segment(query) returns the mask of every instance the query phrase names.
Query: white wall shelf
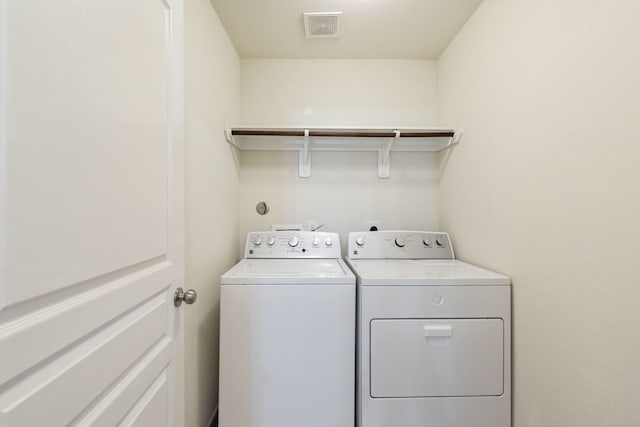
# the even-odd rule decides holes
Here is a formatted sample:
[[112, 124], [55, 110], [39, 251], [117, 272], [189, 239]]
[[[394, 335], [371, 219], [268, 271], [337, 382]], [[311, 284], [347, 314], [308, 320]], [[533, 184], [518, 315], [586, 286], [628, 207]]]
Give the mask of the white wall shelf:
[[336, 127], [272, 126], [228, 126], [225, 130], [226, 138], [229, 143], [241, 150], [276, 150], [299, 151], [299, 177], [311, 177], [311, 151], [374, 151], [378, 153], [378, 177], [387, 179], [390, 175], [390, 151], [437, 152], [456, 144], [460, 138], [462, 131], [448, 128], [425, 128], [359, 127]]

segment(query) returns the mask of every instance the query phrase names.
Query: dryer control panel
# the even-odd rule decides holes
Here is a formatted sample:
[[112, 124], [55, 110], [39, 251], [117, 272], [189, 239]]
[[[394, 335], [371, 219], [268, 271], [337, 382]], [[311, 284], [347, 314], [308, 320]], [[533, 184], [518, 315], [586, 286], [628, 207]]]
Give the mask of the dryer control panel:
[[245, 250], [245, 258], [270, 258], [274, 259], [297, 258], [320, 258], [337, 259], [341, 258], [340, 239], [338, 233], [305, 231], [267, 231], [263, 232], [252, 232], [248, 233]]
[[451, 259], [455, 258], [449, 235], [443, 232], [385, 230], [382, 231], [350, 232], [348, 238], [348, 258], [353, 259]]

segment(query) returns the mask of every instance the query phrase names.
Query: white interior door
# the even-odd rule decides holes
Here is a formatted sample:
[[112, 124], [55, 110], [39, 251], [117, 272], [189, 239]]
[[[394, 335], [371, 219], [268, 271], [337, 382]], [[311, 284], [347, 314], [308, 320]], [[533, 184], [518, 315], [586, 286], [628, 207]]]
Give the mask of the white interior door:
[[182, 309], [173, 305], [173, 293], [183, 278], [182, 28], [182, 6], [179, 0], [0, 0], [0, 426], [122, 425], [183, 426], [183, 368]]

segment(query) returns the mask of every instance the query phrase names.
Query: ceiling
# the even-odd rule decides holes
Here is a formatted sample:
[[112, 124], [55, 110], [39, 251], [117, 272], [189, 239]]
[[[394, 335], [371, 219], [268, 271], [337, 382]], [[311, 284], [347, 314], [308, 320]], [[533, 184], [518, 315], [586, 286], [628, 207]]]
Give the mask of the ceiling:
[[[334, 58], [437, 59], [483, 0], [211, 0], [228, 34], [241, 58]], [[342, 35], [338, 38], [305, 38], [302, 13], [307, 12], [331, 12], [342, 11], [340, 26]]]

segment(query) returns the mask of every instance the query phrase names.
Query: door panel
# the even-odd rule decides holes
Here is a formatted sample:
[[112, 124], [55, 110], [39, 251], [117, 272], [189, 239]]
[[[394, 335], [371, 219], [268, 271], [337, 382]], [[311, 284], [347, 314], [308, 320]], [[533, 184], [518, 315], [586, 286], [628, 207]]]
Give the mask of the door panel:
[[99, 405], [78, 417], [77, 426], [108, 427], [116, 425], [130, 412], [131, 402], [140, 401], [146, 390], [153, 389], [152, 385], [158, 382], [167, 382], [166, 368], [171, 360], [171, 347], [166, 339], [157, 345], [105, 396], [101, 399]]
[[182, 43], [182, 3], [178, 0], [92, 0], [86, 1], [0, 0], [0, 304], [0, 425], [125, 425], [137, 422], [181, 426], [183, 422], [183, 360], [182, 313], [172, 304], [175, 288], [183, 284]]
[[6, 305], [22, 301], [166, 254], [167, 250], [168, 112], [169, 59], [168, 40], [168, 8], [161, 0], [62, 2], [39, 0], [9, 1], [7, 5], [10, 42], [7, 66], [8, 104], [6, 167], [6, 218], [7, 224]]
[[[168, 263], [164, 262], [157, 265], [76, 296], [73, 301], [66, 300], [41, 310], [30, 312], [28, 316], [21, 316], [11, 322], [7, 322], [0, 331], [0, 341], [6, 350], [0, 354], [0, 358], [3, 368], [0, 372], [0, 383], [6, 381], [57, 352], [61, 346], [67, 346], [90, 334], [111, 320], [134, 308], [142, 300], [148, 296], [162, 292], [167, 292], [166, 285], [170, 280]], [[55, 336], [57, 340], [48, 340], [50, 336]]]
[[119, 425], [126, 426], [132, 425], [141, 426], [156, 426], [160, 427], [165, 426], [168, 414], [167, 409], [169, 407], [168, 392], [168, 388], [166, 378], [160, 377], [153, 385], [143, 397], [132, 413]]
[[[29, 374], [22, 377], [0, 397], [0, 407], [6, 408], [8, 425], [38, 425], [43, 413], [47, 413], [52, 402], [56, 402], [55, 410], [47, 416], [47, 421], [53, 425], [65, 425], [74, 418], [78, 408], [83, 408], [90, 404], [96, 397], [133, 364], [140, 354], [144, 354], [156, 345], [163, 345], [159, 340], [166, 334], [167, 320], [166, 299], [164, 293], [100, 331], [96, 331], [89, 337], [76, 344], [70, 349], [53, 358], [43, 365], [30, 370]], [[59, 402], [57, 396], [64, 396]]]

